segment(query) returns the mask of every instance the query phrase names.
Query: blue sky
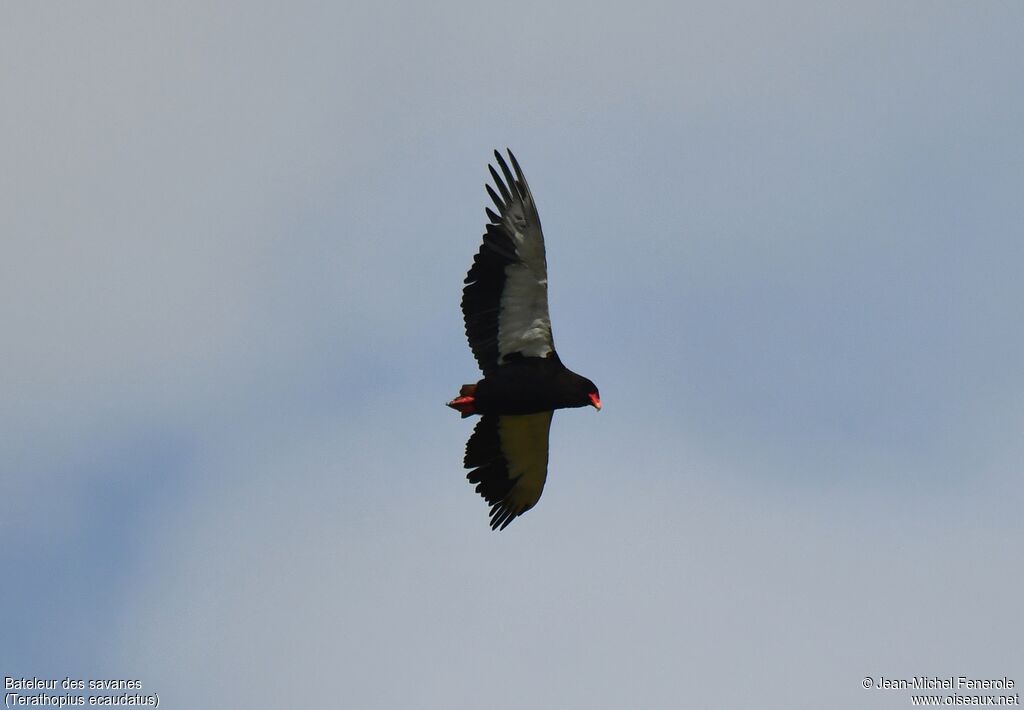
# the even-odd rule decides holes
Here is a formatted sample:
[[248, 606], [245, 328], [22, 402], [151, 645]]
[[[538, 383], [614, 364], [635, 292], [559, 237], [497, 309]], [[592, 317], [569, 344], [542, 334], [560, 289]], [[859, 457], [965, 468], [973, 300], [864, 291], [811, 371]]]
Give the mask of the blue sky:
[[[909, 692], [861, 689], [864, 676], [1024, 677], [1021, 649], [1024, 344], [1020, 325], [1024, 162], [1023, 10], [1015, 3], [759, 3], [501, 4], [445, 2], [425, 5], [122, 3], [6, 6], [0, 26], [0, 163], [0, 323], [3, 329], [0, 429], [1, 670], [6, 676], [138, 678], [170, 707], [588, 707], [906, 707]], [[441, 405], [476, 374], [458, 312], [461, 282], [482, 235], [489, 151], [510, 146], [530, 179], [547, 235], [553, 333], [563, 361], [599, 384], [605, 410], [560, 412], [553, 423], [549, 484], [537, 508], [497, 535], [460, 465], [470, 426]]]

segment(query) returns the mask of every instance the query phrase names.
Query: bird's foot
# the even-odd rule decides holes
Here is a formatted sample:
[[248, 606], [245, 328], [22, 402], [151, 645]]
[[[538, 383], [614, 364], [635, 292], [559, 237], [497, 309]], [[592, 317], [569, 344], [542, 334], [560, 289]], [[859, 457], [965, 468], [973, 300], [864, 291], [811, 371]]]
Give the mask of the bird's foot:
[[447, 403], [447, 406], [460, 412], [463, 418], [465, 418], [475, 413], [475, 398], [472, 396], [460, 396]]

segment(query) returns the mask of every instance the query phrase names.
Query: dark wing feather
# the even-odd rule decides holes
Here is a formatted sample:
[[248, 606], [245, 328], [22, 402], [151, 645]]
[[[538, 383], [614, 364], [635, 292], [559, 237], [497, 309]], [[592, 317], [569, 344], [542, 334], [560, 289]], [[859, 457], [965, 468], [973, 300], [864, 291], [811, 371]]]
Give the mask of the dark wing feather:
[[554, 351], [548, 312], [546, 258], [540, 220], [529, 187], [515, 158], [509, 150], [514, 173], [500, 154], [494, 151], [501, 174], [492, 166], [487, 166], [498, 191], [487, 184], [486, 190], [498, 212], [485, 208], [489, 220], [482, 244], [466, 277], [462, 303], [467, 339], [481, 369], [486, 376], [509, 356], [517, 352], [525, 356], [544, 357]]
[[479, 420], [467, 444], [464, 462], [466, 468], [472, 469], [467, 476], [469, 482], [476, 485], [475, 490], [491, 505], [490, 516], [492, 529], [504, 529], [515, 518], [533, 507], [540, 498], [545, 483], [547, 470], [549, 432], [553, 411], [527, 415], [505, 416], [485, 415]]

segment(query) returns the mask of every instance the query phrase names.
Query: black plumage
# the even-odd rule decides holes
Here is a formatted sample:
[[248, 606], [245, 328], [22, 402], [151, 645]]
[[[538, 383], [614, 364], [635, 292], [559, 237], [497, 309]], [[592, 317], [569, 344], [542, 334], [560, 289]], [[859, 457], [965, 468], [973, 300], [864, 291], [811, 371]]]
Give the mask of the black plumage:
[[484, 377], [475, 384], [464, 385], [449, 406], [467, 416], [482, 414], [466, 447], [465, 466], [472, 469], [467, 477], [491, 506], [491, 528], [500, 529], [537, 503], [543, 489], [547, 470], [549, 429], [554, 409], [601, 405], [597, 387], [589, 380], [564, 367], [553, 346], [547, 300], [547, 268], [543, 234], [534, 199], [516, 158], [508, 151], [512, 170], [498, 151], [494, 153], [501, 174], [492, 166], [487, 166], [497, 189], [487, 185], [486, 190], [498, 212], [484, 208], [489, 220], [479, 250], [466, 277], [462, 303], [467, 339]]

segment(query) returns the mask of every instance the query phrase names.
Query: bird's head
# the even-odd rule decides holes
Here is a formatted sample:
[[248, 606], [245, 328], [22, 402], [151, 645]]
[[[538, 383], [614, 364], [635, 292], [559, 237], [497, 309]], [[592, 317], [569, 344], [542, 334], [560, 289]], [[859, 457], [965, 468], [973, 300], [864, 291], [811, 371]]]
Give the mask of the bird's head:
[[590, 380], [575, 373], [569, 372], [572, 381], [570, 390], [571, 392], [571, 400], [567, 406], [573, 407], [592, 406], [599, 411], [602, 406], [599, 391], [596, 385]]

